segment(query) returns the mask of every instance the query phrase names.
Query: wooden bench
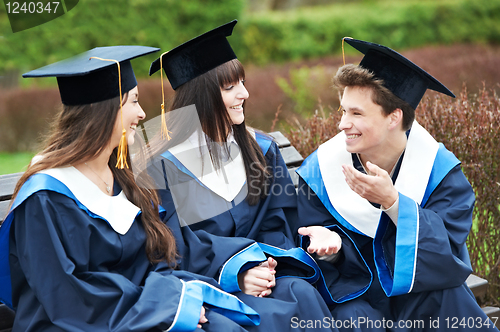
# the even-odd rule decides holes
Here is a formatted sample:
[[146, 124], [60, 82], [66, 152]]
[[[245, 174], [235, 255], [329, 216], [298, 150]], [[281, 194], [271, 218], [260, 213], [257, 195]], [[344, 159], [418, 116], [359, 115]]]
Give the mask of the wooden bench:
[[[287, 138], [280, 132], [268, 133], [276, 140], [283, 157], [288, 167], [289, 172], [296, 187], [299, 179], [295, 171], [299, 167], [303, 160], [303, 158], [297, 150], [292, 146]], [[16, 174], [0, 175], [0, 223], [7, 213], [14, 188], [22, 173], [14, 173]], [[483, 299], [486, 293], [488, 285], [487, 280], [471, 274], [467, 280], [468, 285], [474, 295], [479, 301]], [[0, 303], [0, 332], [10, 332], [14, 318], [14, 311]], [[483, 311], [500, 327], [500, 309], [495, 307], [483, 307]]]

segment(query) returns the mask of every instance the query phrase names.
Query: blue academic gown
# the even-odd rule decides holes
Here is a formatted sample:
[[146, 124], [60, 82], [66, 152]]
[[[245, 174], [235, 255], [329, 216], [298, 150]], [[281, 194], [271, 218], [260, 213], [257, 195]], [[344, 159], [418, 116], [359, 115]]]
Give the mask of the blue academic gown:
[[[341, 133], [324, 144], [306, 159], [297, 172], [300, 176], [298, 194], [299, 221], [294, 229], [305, 226], [321, 225], [337, 232], [342, 237], [342, 247], [338, 261], [333, 263], [317, 260], [324, 277], [322, 292], [331, 308], [335, 319], [345, 321], [344, 331], [384, 331], [394, 327], [401, 331], [496, 330], [478, 305], [472, 293], [466, 284], [466, 279], [471, 272], [466, 240], [472, 224], [472, 215], [475, 198], [472, 188], [461, 170], [459, 160], [441, 144], [436, 142], [416, 121], [409, 134], [406, 150], [399, 164], [395, 186], [399, 193], [399, 211], [396, 225], [384, 212], [352, 191], [345, 182], [341, 169], [341, 164], [352, 164], [356, 160], [345, 148], [345, 133]], [[301, 245], [307, 247], [309, 239], [303, 236]], [[384, 325], [383, 320], [391, 321]]]
[[[165, 220], [176, 236], [178, 248], [181, 257], [180, 266], [185, 270], [215, 278], [224, 290], [233, 293], [257, 311], [261, 317], [261, 325], [252, 329], [267, 331], [285, 331], [303, 328], [307, 329], [307, 320], [325, 320], [321, 324], [317, 322], [315, 331], [336, 329], [331, 327], [331, 314], [316, 289], [310, 285], [318, 279], [319, 269], [310, 255], [300, 248], [296, 247], [289, 225], [290, 221], [296, 219], [296, 191], [277, 145], [272, 139], [260, 133], [256, 133], [256, 139], [264, 153], [268, 169], [273, 175], [270, 185], [270, 194], [264, 198], [256, 205], [249, 205], [246, 200], [245, 185], [232, 200], [227, 201], [215, 194], [185, 167], [172, 153], [166, 152], [149, 169], [150, 175], [158, 181], [165, 183], [165, 188], [158, 190], [163, 205], [168, 212], [178, 210], [174, 213], [167, 213]], [[256, 265], [270, 255], [278, 261], [277, 269], [277, 282], [270, 297], [261, 298], [243, 294], [238, 285], [237, 274]], [[182, 187], [173, 194], [174, 187]]]
[[0, 229], [0, 300], [16, 311], [13, 331], [191, 331], [196, 330], [202, 304], [206, 306], [209, 323], [202, 326], [205, 331], [244, 331], [243, 325], [254, 325], [259, 323], [258, 314], [235, 297], [222, 291], [214, 280], [188, 272], [172, 270], [164, 263], [152, 265], [147, 259], [145, 249], [146, 236], [141, 221], [141, 211], [127, 200], [116, 181], [113, 192], [121, 193], [112, 197], [105, 195], [81, 173], [72, 166], [36, 174], [29, 178], [19, 192], [11, 211]]

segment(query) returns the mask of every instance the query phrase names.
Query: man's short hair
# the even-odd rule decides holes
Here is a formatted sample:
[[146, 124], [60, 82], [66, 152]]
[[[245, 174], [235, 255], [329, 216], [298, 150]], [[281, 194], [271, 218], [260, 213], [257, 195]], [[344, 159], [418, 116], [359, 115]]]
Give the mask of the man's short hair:
[[333, 86], [335, 87], [343, 94], [345, 88], [357, 86], [371, 89], [372, 93], [372, 102], [382, 107], [383, 111], [386, 116], [390, 115], [393, 111], [399, 108], [403, 113], [403, 119], [402, 126], [405, 131], [411, 128], [411, 126], [415, 118], [415, 111], [409, 104], [398, 97], [385, 87], [382, 79], [376, 78], [374, 74], [369, 70], [362, 67], [351, 64], [347, 64], [339, 68], [336, 74], [333, 78]]

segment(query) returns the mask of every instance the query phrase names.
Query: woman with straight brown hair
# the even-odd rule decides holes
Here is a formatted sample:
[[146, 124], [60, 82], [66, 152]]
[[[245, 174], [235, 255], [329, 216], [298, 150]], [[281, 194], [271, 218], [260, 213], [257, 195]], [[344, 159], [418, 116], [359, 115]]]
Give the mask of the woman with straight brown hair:
[[[154, 120], [145, 128], [160, 129], [160, 134], [149, 142], [151, 159], [148, 170], [155, 181], [163, 207], [167, 209], [165, 220], [176, 236], [179, 255], [178, 263], [182, 269], [217, 279], [224, 290], [234, 294], [261, 314], [261, 324], [256, 328], [264, 331], [315, 330], [335, 330], [329, 310], [317, 291], [309, 282], [315, 282], [314, 261], [306, 252], [295, 246], [289, 225], [296, 217], [296, 195], [294, 186], [277, 145], [269, 136], [246, 126], [243, 106], [249, 95], [244, 85], [245, 72], [225, 37], [231, 35], [236, 20], [197, 37], [164, 54], [151, 65], [150, 74], [164, 69], [175, 92], [172, 102], [160, 125]], [[306, 322], [315, 321], [314, 327]]]
[[[134, 142], [136, 126], [146, 116], [140, 105], [137, 84], [130, 62], [133, 58], [155, 52], [157, 48], [138, 46], [115, 46], [97, 48], [72, 58], [26, 73], [24, 77], [56, 76], [63, 104], [45, 148], [34, 159], [16, 186], [12, 207], [0, 230], [0, 280], [0, 300], [16, 311], [13, 331], [190, 331], [197, 329], [212, 331], [244, 331], [240, 324], [258, 325], [258, 315], [235, 297], [220, 290], [214, 280], [174, 269], [176, 256], [175, 238], [159, 217], [163, 211], [154, 192], [137, 186], [130, 167], [131, 159], [126, 147]], [[204, 302], [215, 311], [203, 308]]]

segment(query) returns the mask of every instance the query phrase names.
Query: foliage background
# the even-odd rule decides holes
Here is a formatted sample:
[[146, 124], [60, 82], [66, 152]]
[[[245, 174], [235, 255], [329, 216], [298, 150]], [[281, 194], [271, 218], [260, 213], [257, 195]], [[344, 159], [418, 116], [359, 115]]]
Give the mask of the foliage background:
[[[11, 32], [4, 6], [0, 5], [0, 117], [0, 151], [36, 151], [58, 106], [58, 94], [54, 78], [20, 79], [22, 73], [68, 57], [98, 46], [132, 44], [160, 47], [163, 52], [212, 28], [236, 18], [239, 22], [229, 40], [249, 73], [247, 83], [252, 96], [245, 105], [249, 124], [268, 131], [278, 105], [283, 105], [279, 129], [286, 130], [290, 118], [297, 117], [301, 122], [311, 114], [319, 97], [327, 106], [336, 107], [338, 98], [329, 87], [331, 77], [341, 63], [338, 57], [341, 53], [341, 37], [348, 36], [380, 43], [396, 49], [432, 73], [453, 91], [459, 91], [464, 80], [470, 87], [476, 87], [483, 79], [493, 86], [500, 75], [499, 48], [490, 46], [500, 44], [500, 0], [201, 0], [179, 1], [167, 0], [80, 0], [76, 7], [59, 18], [36, 27], [16, 33]], [[141, 104], [150, 118], [158, 114], [161, 94], [158, 76], [147, 77], [149, 65], [160, 53], [132, 60], [139, 81]], [[345, 47], [347, 61], [355, 62], [362, 58], [350, 47]], [[411, 49], [426, 47], [428, 52], [411, 55]], [[451, 52], [435, 50], [444, 45], [450, 48]], [[166, 83], [167, 99], [173, 91]], [[466, 49], [456, 45], [474, 45]]]
[[[187, 0], [80, 0], [76, 7], [59, 18], [28, 30], [12, 34], [4, 5], [0, 6], [0, 151], [35, 151], [60, 103], [59, 95], [54, 79], [20, 79], [22, 73], [100, 46], [134, 44], [160, 47], [164, 52], [208, 30], [234, 19], [239, 20], [230, 42], [247, 71], [247, 84], [251, 97], [245, 104], [247, 120], [253, 126], [268, 131], [279, 107], [276, 128], [286, 133], [305, 156], [337, 130], [338, 114], [334, 111], [338, 106], [338, 96], [329, 86], [331, 77], [343, 62], [341, 55], [341, 37], [349, 36], [382, 44], [397, 50], [439, 79], [460, 97], [453, 101], [427, 95], [417, 111], [418, 120], [463, 161], [464, 171], [474, 187], [477, 197], [474, 228], [468, 242], [475, 272], [490, 280], [489, 303], [500, 304], [499, 257], [499, 217], [500, 186], [498, 114], [500, 105], [496, 93], [500, 77], [500, 0]], [[149, 63], [157, 57], [159, 53], [132, 61], [139, 80], [140, 102], [150, 118], [158, 114], [161, 94], [158, 76], [147, 78]], [[345, 62], [357, 63], [362, 57], [347, 46]], [[167, 99], [173, 91], [167, 86]]]
[[[4, 35], [0, 42], [0, 71], [17, 70], [23, 72], [49, 64], [99, 46], [122, 45], [143, 45], [161, 48], [166, 51], [191, 38], [206, 31], [210, 27], [215, 27], [221, 24], [240, 17], [245, 5], [245, 0], [223, 0], [211, 1], [199, 0], [185, 1], [163, 0], [80, 0], [76, 7], [59, 18], [36, 27], [16, 33], [11, 33], [9, 22], [5, 13], [6, 8], [0, 5], [0, 35]], [[151, 61], [155, 59], [157, 55], [151, 59], [137, 60], [134, 66], [142, 69], [137, 71], [137, 76], [145, 77]]]
[[[27, 71], [68, 57], [98, 46], [128, 44], [135, 44], [159, 47], [166, 51], [212, 28], [234, 19], [240, 20], [230, 41], [243, 63], [264, 64], [311, 58], [340, 53], [342, 37], [347, 36], [379, 43], [398, 50], [421, 46], [470, 42], [479, 43], [498, 43], [500, 39], [500, 0], [412, 0], [330, 1], [328, 5], [298, 8], [286, 11], [250, 11], [251, 3], [260, 0], [195, 0], [185, 1], [163, 0], [80, 0], [76, 7], [59, 18], [36, 27], [17, 33], [11, 33], [4, 6], [0, 6], [0, 57], [0, 72], [11, 70]], [[140, 68], [147, 68], [147, 60], [137, 61]], [[138, 76], [145, 76], [145, 70], [139, 71]], [[357, 53], [349, 49], [349, 54]]]

